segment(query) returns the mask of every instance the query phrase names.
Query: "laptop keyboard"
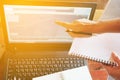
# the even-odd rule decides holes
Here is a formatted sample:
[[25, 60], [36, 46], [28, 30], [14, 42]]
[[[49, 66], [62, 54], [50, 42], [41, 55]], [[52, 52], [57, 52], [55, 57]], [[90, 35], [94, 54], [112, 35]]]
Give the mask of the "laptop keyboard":
[[32, 80], [32, 78], [45, 75], [61, 71], [73, 68], [78, 67], [85, 65], [84, 60], [85, 59], [74, 57], [43, 57], [41, 58], [15, 58], [13, 59], [9, 58], [8, 60], [8, 64], [7, 68], [8, 68], [6, 72], [7, 74], [7, 80]]

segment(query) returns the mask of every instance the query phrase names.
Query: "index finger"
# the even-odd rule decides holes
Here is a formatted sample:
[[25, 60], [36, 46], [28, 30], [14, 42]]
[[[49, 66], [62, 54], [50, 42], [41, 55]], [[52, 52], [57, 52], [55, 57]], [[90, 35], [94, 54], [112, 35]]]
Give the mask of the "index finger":
[[71, 28], [70, 25], [71, 27], [71, 23], [59, 21], [55, 21], [56, 23], [57, 24], [66, 28]]

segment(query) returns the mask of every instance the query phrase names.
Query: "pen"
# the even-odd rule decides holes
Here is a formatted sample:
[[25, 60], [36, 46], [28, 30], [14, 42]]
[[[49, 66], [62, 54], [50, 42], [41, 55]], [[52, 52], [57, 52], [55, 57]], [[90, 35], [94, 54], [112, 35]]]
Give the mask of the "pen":
[[72, 32], [78, 34], [90, 35], [92, 36], [92, 33], [83, 32], [79, 32], [71, 30], [66, 30], [66, 32]]

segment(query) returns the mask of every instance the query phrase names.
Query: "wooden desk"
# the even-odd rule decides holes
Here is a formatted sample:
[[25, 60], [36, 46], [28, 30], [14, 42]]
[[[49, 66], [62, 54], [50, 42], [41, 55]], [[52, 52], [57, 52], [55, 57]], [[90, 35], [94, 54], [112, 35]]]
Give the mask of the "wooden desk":
[[0, 80], [3, 80], [3, 61], [2, 63], [3, 59], [2, 61], [3, 57], [2, 57], [5, 49], [1, 47], [0, 48]]

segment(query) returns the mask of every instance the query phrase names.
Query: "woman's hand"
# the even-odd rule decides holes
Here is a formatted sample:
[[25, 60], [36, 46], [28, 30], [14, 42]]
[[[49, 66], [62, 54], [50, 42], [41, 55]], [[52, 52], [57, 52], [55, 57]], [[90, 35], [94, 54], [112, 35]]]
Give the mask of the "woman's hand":
[[119, 65], [117, 66], [111, 66], [103, 65], [103, 67], [107, 70], [108, 74], [112, 76], [114, 78], [116, 79], [114, 80], [120, 80], [120, 59], [116, 54], [112, 53], [111, 57], [113, 61], [117, 63]]
[[[71, 23], [59, 21], [56, 21], [57, 24], [62, 26], [66, 28], [67, 31], [68, 29], [68, 33], [73, 37], [87, 37], [92, 35], [88, 35], [94, 33], [95, 27], [97, 26], [97, 22], [88, 20], [86, 19], [79, 19], [81, 20], [76, 20]], [[88, 33], [89, 34], [82, 34], [84, 33]], [[83, 33], [79, 33], [79, 32], [83, 32]]]

